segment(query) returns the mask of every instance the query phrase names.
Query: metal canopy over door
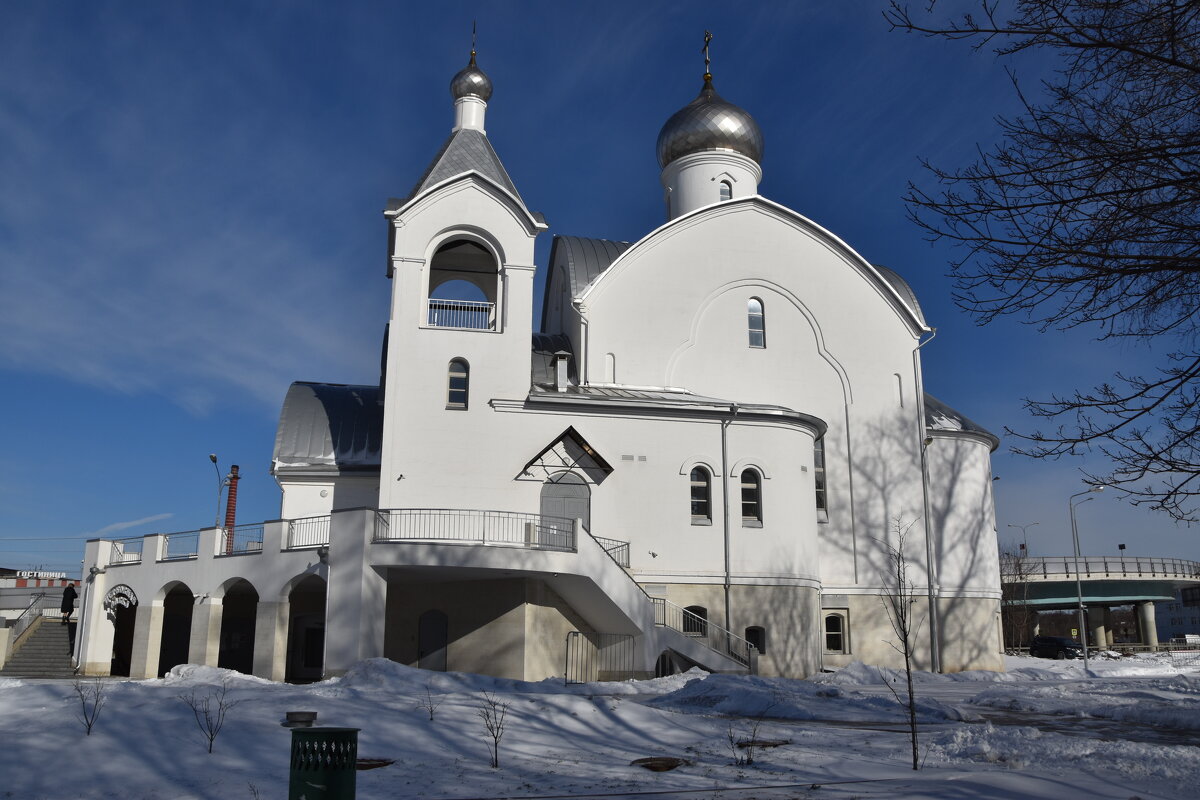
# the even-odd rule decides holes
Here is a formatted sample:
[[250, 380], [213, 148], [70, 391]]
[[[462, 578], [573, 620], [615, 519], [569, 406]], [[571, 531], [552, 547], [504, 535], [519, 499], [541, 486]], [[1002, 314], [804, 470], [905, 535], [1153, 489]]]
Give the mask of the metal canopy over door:
[[590, 530], [590, 489], [581, 477], [573, 473], [564, 472], [553, 476], [542, 485], [540, 510], [541, 516], [557, 517], [571, 520], [581, 519], [585, 528]]

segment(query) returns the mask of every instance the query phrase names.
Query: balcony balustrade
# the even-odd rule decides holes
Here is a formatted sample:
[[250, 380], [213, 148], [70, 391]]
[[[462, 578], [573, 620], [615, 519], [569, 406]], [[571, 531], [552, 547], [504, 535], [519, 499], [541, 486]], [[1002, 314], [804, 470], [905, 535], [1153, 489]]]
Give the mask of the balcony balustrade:
[[470, 330], [495, 330], [495, 304], [491, 302], [435, 299], [428, 300], [428, 326]]

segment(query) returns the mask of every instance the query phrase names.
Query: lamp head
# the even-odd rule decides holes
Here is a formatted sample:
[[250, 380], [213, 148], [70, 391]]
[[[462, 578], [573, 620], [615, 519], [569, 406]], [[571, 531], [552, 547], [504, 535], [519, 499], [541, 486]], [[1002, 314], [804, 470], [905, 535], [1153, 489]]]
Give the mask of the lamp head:
[[217, 462], [217, 458], [216, 454], [209, 454], [209, 458], [212, 463], [216, 464]]

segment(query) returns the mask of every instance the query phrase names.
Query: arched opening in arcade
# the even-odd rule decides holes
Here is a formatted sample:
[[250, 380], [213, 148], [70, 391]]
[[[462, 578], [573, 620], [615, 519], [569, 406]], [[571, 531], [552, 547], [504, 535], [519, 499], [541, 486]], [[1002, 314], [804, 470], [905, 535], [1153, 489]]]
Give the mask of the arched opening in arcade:
[[166, 592], [162, 602], [162, 623], [157, 674], [160, 678], [173, 667], [188, 662], [194, 595], [190, 588], [184, 584], [176, 582], [164, 588]]
[[222, 609], [218, 666], [251, 675], [253, 669], [255, 627], [258, 601], [258, 593], [248, 581], [239, 578], [227, 583], [222, 601]]
[[288, 596], [289, 610], [286, 681], [300, 683], [320, 680], [324, 672], [326, 581], [317, 575], [309, 575], [294, 585]]

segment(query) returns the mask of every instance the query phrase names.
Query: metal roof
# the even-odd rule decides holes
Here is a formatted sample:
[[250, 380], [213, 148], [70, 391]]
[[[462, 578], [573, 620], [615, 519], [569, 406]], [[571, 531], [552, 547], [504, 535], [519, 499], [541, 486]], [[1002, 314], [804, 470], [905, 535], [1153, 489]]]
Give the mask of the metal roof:
[[[551, 267], [560, 262], [565, 263], [570, 284], [570, 297], [577, 297], [592, 281], [606, 270], [618, 257], [633, 245], [629, 242], [569, 236], [554, 236], [550, 261]], [[549, 280], [546, 291], [549, 292]]]
[[950, 407], [928, 393], [924, 394], [926, 426], [930, 431], [971, 433], [985, 437], [992, 442], [991, 449], [995, 450], [1000, 444], [999, 437], [956, 410]]
[[473, 170], [493, 181], [507, 190], [524, 205], [516, 188], [486, 136], [480, 131], [463, 128], [452, 133], [409, 195], [410, 200], [430, 187], [449, 179]]
[[272, 473], [379, 470], [383, 423], [382, 397], [379, 387], [322, 383], [296, 382], [290, 386], [282, 407], [273, 454]]
[[916, 314], [922, 324], [928, 325], [914, 291], [910, 285], [899, 274], [887, 267], [876, 264], [874, 266]]
[[531, 384], [552, 386], [555, 382], [555, 353], [564, 351], [572, 355], [568, 360], [568, 379], [574, 383], [578, 382], [575, 361], [570, 340], [565, 334], [534, 333], [532, 337]]

